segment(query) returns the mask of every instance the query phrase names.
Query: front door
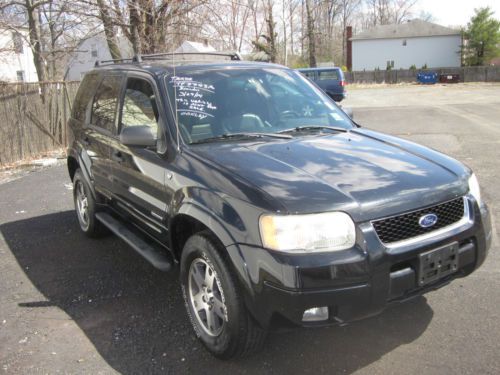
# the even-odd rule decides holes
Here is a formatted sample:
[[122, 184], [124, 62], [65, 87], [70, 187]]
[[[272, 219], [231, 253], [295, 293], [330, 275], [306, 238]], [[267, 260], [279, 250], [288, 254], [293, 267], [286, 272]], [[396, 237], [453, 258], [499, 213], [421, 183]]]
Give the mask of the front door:
[[170, 200], [171, 194], [165, 189], [165, 178], [168, 168], [168, 163], [161, 155], [164, 133], [164, 125], [161, 119], [158, 92], [153, 82], [146, 77], [132, 75], [127, 77], [120, 113], [119, 131], [127, 127], [148, 125], [157, 137], [157, 146], [148, 148], [128, 146], [118, 143], [112, 151], [111, 159], [113, 163], [114, 173], [113, 187], [116, 207], [121, 213], [142, 229], [162, 242], [167, 243], [168, 236], [167, 219], [167, 204]]

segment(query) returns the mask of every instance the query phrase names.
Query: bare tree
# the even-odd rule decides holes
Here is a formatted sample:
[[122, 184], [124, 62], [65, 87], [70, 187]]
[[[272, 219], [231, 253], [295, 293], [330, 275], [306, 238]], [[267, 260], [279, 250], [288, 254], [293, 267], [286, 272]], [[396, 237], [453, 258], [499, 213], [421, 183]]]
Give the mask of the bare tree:
[[121, 59], [121, 54], [119, 48], [115, 39], [115, 35], [114, 24], [112, 17], [110, 15], [108, 5], [102, 0], [96, 0], [99, 11], [99, 15], [102, 22], [106, 39], [110, 53], [113, 59]]
[[352, 20], [354, 14], [359, 8], [361, 4], [361, 0], [341, 0], [341, 19], [342, 41], [342, 62], [345, 66], [347, 57], [346, 56], [346, 48], [347, 44], [346, 35], [346, 28]]
[[[13, 1], [0, 5], [0, 11], [4, 13], [0, 18], [0, 27], [10, 30], [25, 38], [33, 54], [33, 61], [39, 81], [54, 80], [62, 77], [66, 62], [72, 52], [76, 50], [81, 41], [94, 33], [96, 25], [93, 17], [82, 16], [77, 10], [81, 6], [80, 2], [75, 4], [68, 0], [43, 0], [37, 1], [31, 0]], [[21, 30], [28, 30], [26, 34]]]
[[205, 26], [205, 31], [212, 37], [223, 41], [224, 49], [228, 49], [241, 51], [244, 45], [245, 41], [251, 39], [251, 33], [247, 27], [253, 12], [254, 20], [257, 23], [257, 14], [253, 7], [256, 6], [256, 1], [250, 1], [246, 2], [237, 0], [223, 0], [218, 3], [214, 10], [215, 3], [209, 3], [205, 6], [211, 10], [206, 13]]
[[396, 23], [402, 23], [411, 18], [413, 9], [418, 0], [365, 0], [368, 8], [368, 14], [369, 22], [372, 26]]
[[313, 17], [313, 13], [312, 9], [311, 0], [305, 0], [306, 10], [306, 15], [307, 31], [306, 33], [308, 41], [308, 49], [309, 67], [316, 67], [316, 52], [315, 29], [315, 25]]

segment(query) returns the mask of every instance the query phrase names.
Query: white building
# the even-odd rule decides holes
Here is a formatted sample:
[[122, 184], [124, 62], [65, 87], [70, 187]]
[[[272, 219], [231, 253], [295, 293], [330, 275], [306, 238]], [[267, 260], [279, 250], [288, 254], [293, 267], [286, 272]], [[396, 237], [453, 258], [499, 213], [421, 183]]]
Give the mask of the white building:
[[460, 31], [441, 26], [436, 24], [417, 19], [402, 24], [378, 26], [360, 33], [352, 37], [352, 71], [381, 69], [385, 70], [389, 64], [394, 69], [407, 69], [414, 65], [419, 68], [425, 65], [430, 68], [447, 67], [459, 67], [461, 63], [460, 47], [462, 42]]
[[0, 28], [0, 81], [13, 82], [19, 81], [22, 82], [37, 82], [38, 79], [31, 49], [27, 39], [28, 37], [28, 31], [24, 29], [13, 30]]
[[[86, 72], [93, 69], [96, 61], [108, 60], [112, 59], [104, 33], [102, 33], [82, 41], [74, 53], [69, 60], [66, 76], [64, 80], [75, 81], [81, 80]], [[175, 52], [215, 52], [214, 48], [207, 44], [189, 41], [185, 41]], [[133, 56], [133, 50], [128, 38], [119, 35], [116, 39], [122, 58], [129, 58]]]
[[174, 52], [180, 53], [205, 52], [214, 52], [217, 50], [211, 46], [207, 43], [202, 43], [190, 41], [184, 41]]
[[[81, 80], [84, 74], [88, 71], [93, 69], [96, 61], [108, 60], [112, 59], [104, 33], [102, 33], [82, 41], [77, 48], [69, 60], [65, 80], [72, 81], [77, 81]], [[124, 58], [133, 57], [133, 52], [132, 47], [128, 39], [122, 36], [117, 36], [116, 41], [122, 57]]]

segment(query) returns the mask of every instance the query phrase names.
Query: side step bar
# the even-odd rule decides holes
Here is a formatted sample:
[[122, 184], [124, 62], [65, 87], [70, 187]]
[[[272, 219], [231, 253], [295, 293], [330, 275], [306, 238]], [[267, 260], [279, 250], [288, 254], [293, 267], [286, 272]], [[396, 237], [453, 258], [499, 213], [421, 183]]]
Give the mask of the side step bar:
[[172, 267], [172, 263], [167, 254], [163, 252], [158, 248], [147, 243], [141, 238], [131, 231], [122, 223], [107, 213], [103, 212], [96, 213], [96, 218], [117, 236], [123, 240], [156, 268], [162, 271], [169, 271]]

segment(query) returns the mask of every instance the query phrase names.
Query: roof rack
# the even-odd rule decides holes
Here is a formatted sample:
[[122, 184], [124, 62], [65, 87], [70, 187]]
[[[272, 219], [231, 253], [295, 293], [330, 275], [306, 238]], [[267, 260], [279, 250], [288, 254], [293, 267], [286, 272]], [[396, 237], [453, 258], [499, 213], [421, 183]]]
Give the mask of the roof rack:
[[129, 62], [134, 63], [141, 62], [140, 55], [136, 55], [131, 58], [125, 58], [115, 59], [103, 60], [99, 61], [97, 60], [96, 59], [94, 67], [98, 67], [102, 65], [116, 63]]
[[190, 56], [210, 56], [229, 57], [233, 61], [238, 61], [243, 60], [238, 52], [164, 52], [166, 53], [148, 54], [144, 55], [138, 54], [135, 55], [131, 58], [127, 58], [104, 60], [95, 62], [95, 68], [105, 64], [124, 63], [140, 63], [145, 60], [157, 60], [164, 59], [167, 57], [181, 56], [185, 55]]
[[238, 52], [166, 52], [162, 53], [143, 55], [135, 55], [140, 60], [151, 60], [160, 59], [164, 57], [185, 56], [210, 56], [229, 57], [232, 61], [236, 61], [243, 60]]

